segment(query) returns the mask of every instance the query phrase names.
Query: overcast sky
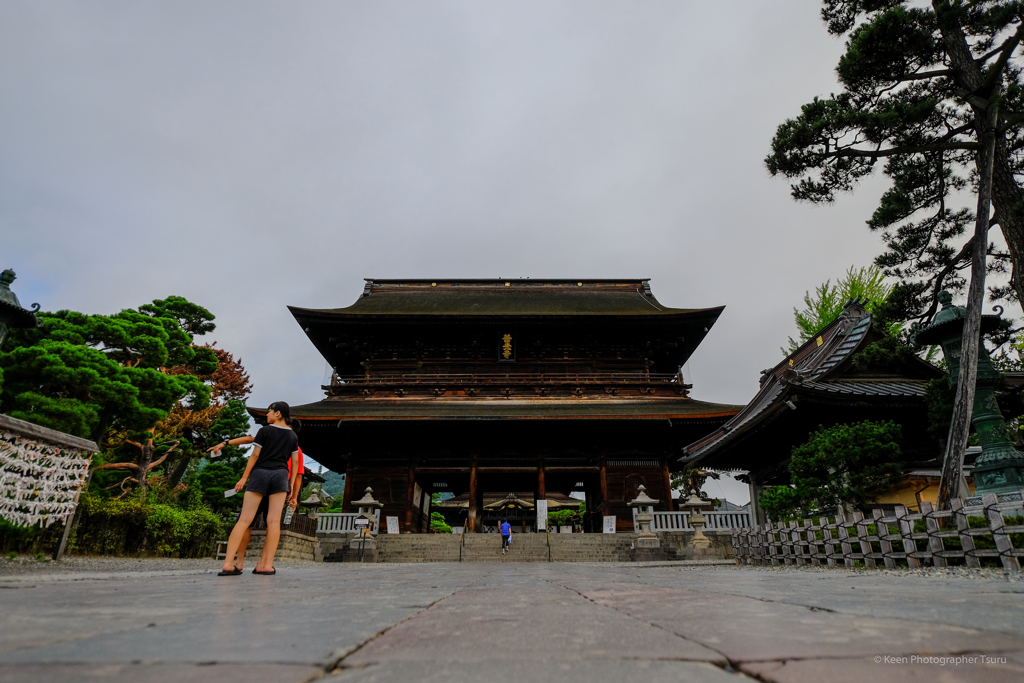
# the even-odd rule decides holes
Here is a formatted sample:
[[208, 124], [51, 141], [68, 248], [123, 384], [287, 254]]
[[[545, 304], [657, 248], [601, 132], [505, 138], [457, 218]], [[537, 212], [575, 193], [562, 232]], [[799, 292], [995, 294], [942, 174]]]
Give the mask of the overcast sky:
[[778, 362], [804, 292], [872, 260], [882, 246], [864, 225], [884, 185], [875, 180], [828, 208], [794, 203], [785, 180], [769, 178], [763, 164], [775, 127], [814, 97], [839, 90], [833, 69], [844, 46], [825, 32], [814, 0], [722, 2], [628, 0], [423, 2], [175, 2], [0, 3], [0, 267], [14, 267], [19, 277], [13, 288], [23, 303], [106, 314], [174, 294], [213, 310], [219, 328], [207, 337], [242, 358], [256, 386], [251, 403], [318, 401], [326, 366], [285, 308], [349, 306], [361, 293], [364, 278], [546, 277], [559, 278], [648, 277], [659, 301], [676, 308], [726, 305], [724, 313], [686, 368], [696, 399], [744, 405], [755, 393], [760, 370]]

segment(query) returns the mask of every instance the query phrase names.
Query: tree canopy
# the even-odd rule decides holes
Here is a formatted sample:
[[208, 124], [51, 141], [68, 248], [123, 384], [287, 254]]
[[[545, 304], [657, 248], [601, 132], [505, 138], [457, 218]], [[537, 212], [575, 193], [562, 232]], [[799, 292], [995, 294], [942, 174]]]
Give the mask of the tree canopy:
[[860, 506], [895, 484], [902, 475], [901, 428], [893, 422], [863, 422], [820, 428], [811, 434], [807, 442], [793, 448], [789, 468], [792, 486], [777, 486], [765, 490], [758, 501], [768, 516], [776, 520], [797, 514], [831, 513], [845, 506]]
[[[809, 291], [805, 292], [803, 310], [794, 308], [794, 316], [798, 331], [798, 338], [789, 337], [787, 354], [794, 352], [801, 344], [817, 335], [822, 329], [837, 318], [851, 299], [860, 298], [868, 300], [865, 306], [869, 312], [875, 313], [887, 300], [894, 286], [887, 283], [884, 275], [875, 265], [857, 269], [852, 265], [843, 277], [834, 284], [829, 280], [816, 288], [813, 296]], [[896, 323], [890, 333], [898, 333], [900, 325]]]
[[791, 191], [798, 201], [832, 202], [837, 192], [851, 192], [859, 180], [880, 168], [891, 182], [867, 225], [882, 234], [886, 249], [875, 261], [884, 273], [900, 280], [893, 297], [905, 320], [930, 318], [936, 310], [936, 294], [942, 289], [963, 291], [966, 281], [963, 271], [970, 267], [973, 235], [965, 229], [975, 218], [966, 193], [978, 189], [977, 163], [987, 113], [997, 106], [991, 200], [995, 211], [990, 224], [1000, 226], [1008, 251], [987, 244], [989, 272], [1013, 269], [1009, 287], [997, 288], [994, 294], [1024, 302], [1024, 277], [1015, 276], [1024, 266], [1024, 133], [1024, 101], [1020, 61], [1024, 3], [1010, 0], [933, 0], [930, 5], [896, 0], [825, 0], [821, 14], [831, 35], [847, 36], [846, 51], [835, 68], [844, 91], [803, 105], [800, 115], [779, 125], [766, 164], [771, 174], [796, 179]]
[[[13, 330], [0, 354], [1, 379], [0, 410], [12, 416], [100, 442], [110, 429], [133, 432], [149, 429], [165, 418], [180, 400], [195, 411], [209, 405], [210, 389], [199, 377], [217, 371], [217, 357], [213, 350], [194, 345], [194, 335], [183, 329], [181, 320], [156, 302], [136, 310], [128, 309], [113, 315], [92, 315], [68, 311], [39, 314], [39, 328]], [[170, 297], [181, 312], [186, 310], [192, 318], [186, 323], [190, 329], [213, 330], [213, 314], [178, 297]]]

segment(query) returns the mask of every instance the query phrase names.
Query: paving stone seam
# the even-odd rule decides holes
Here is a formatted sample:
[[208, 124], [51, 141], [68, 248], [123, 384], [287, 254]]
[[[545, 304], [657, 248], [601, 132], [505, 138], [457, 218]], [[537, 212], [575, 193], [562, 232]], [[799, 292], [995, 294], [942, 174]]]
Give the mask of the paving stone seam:
[[737, 665], [723, 652], [709, 645], [676, 632], [659, 624], [641, 619], [634, 615], [618, 609], [613, 606], [599, 603], [583, 593], [571, 587], [544, 577], [544, 581], [574, 593], [598, 607], [615, 611], [631, 619], [668, 633], [675, 637], [698, 645], [717, 654], [723, 661], [714, 661], [679, 658], [672, 661], [702, 662], [713, 665], [730, 673], [746, 676], [746, 672], [741, 672]]
[[[724, 595], [755, 600], [766, 603], [777, 604], [803, 608], [813, 612], [817, 611], [841, 615], [854, 618], [871, 616], [864, 613], [835, 609], [814, 605], [809, 605], [782, 599], [775, 599], [719, 590], [707, 591], [716, 595]], [[1014, 631], [1004, 631], [996, 629], [983, 629], [965, 626], [957, 626], [953, 624], [946, 624], [949, 626], [984, 634], [994, 634], [1019, 635]], [[900, 621], [906, 623], [909, 628], [922, 623], [930, 623], [926, 620], [892, 616], [885, 618], [894, 621]], [[690, 586], [688, 590], [701, 591], [697, 587]], [[1015, 591], [1008, 591], [1012, 594], [1020, 594]]]
[[484, 573], [474, 581], [456, 589], [450, 593], [435, 600], [415, 612], [377, 632], [356, 645], [336, 651], [331, 655], [331, 660], [325, 667], [325, 673], [339, 672], [348, 669], [355, 669], [362, 668], [371, 664], [348, 666], [344, 665], [344, 660], [355, 654], [360, 650], [374, 641], [400, 625], [427, 611], [439, 603], [452, 597], [461, 591], [474, 586], [480, 583], [490, 575]]

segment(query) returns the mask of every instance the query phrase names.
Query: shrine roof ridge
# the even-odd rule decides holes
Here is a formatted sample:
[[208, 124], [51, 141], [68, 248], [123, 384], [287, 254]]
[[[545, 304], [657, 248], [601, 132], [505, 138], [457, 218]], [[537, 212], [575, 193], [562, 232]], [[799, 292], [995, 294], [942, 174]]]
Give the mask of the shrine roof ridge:
[[625, 279], [367, 279], [362, 295], [351, 305], [343, 308], [317, 309], [288, 307], [296, 318], [331, 319], [368, 316], [470, 316], [475, 317], [498, 316], [640, 316], [647, 318], [709, 317], [707, 328], [721, 313], [725, 306], [691, 309], [667, 308], [654, 297], [647, 278]]

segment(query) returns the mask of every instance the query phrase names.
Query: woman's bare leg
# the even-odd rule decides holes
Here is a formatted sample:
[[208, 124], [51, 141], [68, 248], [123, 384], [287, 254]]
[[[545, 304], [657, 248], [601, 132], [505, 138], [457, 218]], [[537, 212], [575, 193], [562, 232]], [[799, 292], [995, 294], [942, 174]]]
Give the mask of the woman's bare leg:
[[287, 498], [287, 492], [281, 492], [270, 495], [268, 504], [267, 529], [264, 546], [261, 558], [256, 568], [257, 571], [273, 571], [273, 563], [280, 537], [282, 512]]
[[239, 518], [230, 534], [223, 567], [223, 571], [230, 571], [234, 569], [235, 556], [239, 549], [243, 535], [247, 532], [262, 499], [262, 495], [247, 490], [244, 495], [243, 506]]
[[251, 528], [247, 526], [241, 539], [239, 548], [237, 551], [237, 561], [234, 565], [239, 569], [244, 568], [244, 559], [251, 536]]

